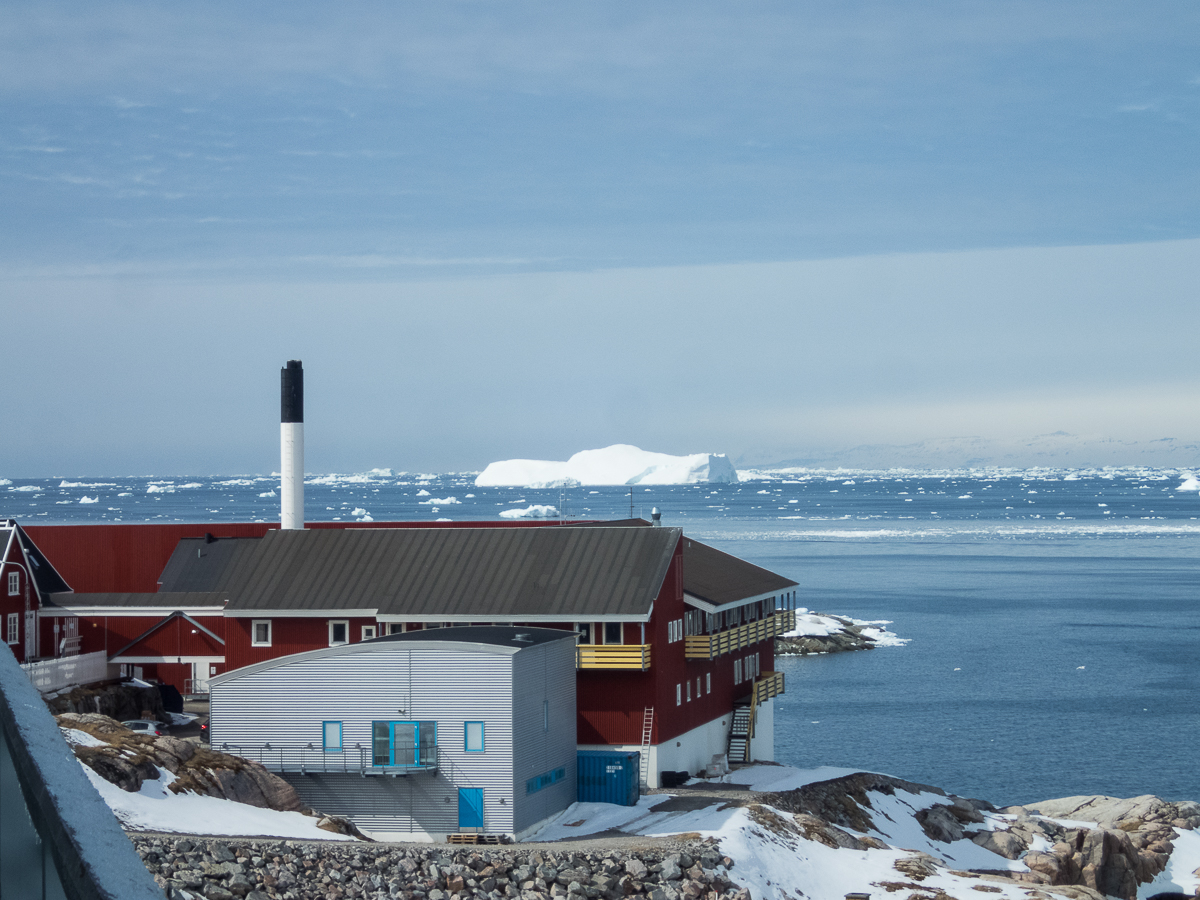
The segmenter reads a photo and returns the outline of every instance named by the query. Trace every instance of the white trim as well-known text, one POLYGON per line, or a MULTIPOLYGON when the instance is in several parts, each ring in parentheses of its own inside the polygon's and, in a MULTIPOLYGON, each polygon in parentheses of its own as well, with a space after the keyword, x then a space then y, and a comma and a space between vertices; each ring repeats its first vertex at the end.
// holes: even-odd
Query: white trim
POLYGON ((335 647, 342 646, 351 643, 349 628, 349 619, 328 619, 328 647, 335 647), (338 625, 343 626, 345 634, 345 640, 334 642, 334 628, 338 625))
POLYGON ((360 641, 372 640, 379 636, 378 633, 378 625, 363 625, 361 628, 361 634, 360 641), (369 629, 371 633, 370 637, 367 636, 367 632, 369 629))
POLYGON ((20 569, 14 569, 7 573, 7 596, 20 596, 20 569))
POLYGON ((787 592, 791 588, 762 593, 725 604, 715 605, 690 594, 685 591, 684 596, 685 603, 709 613, 717 613, 748 605, 774 597, 778 597, 787 592))
MULTIPOLYGON (((377 608, 351 609, 332 608, 310 609, 284 609, 264 608, 248 610, 225 608, 224 615, 231 618, 327 618, 332 615, 344 618, 374 618, 380 623, 452 623, 527 624, 538 622, 557 623, 571 623, 582 620, 582 616, 573 613, 508 615, 484 612, 473 614, 434 613, 417 615, 399 614, 380 614, 377 608)), ((585 615, 588 622, 616 622, 647 623, 652 615, 652 610, 644 615, 625 614, 585 615)))
POLYGON ((113 664, 133 664, 137 665, 156 664, 191 664, 200 663, 209 665, 214 664, 222 664, 226 661, 224 656, 191 656, 185 655, 165 657, 159 656, 114 656, 108 658, 108 661, 113 664))
MULTIPOLYGON (((333 615, 343 618, 376 618, 377 609, 335 609, 327 608, 317 609, 295 610, 266 608, 243 610, 231 609, 227 607, 222 613, 226 616, 232 618, 306 618, 327 619, 333 615)), ((430 617, 440 621, 443 617, 430 617)), ((396 620, 403 620, 398 617, 392 617, 396 620)))
POLYGON ((270 619, 254 619, 251 623, 251 630, 250 634, 252 647, 272 647, 273 631, 272 624, 270 619), (261 641, 256 640, 256 633, 257 627, 261 624, 266 625, 266 641, 261 641))
POLYGON ((220 607, 204 607, 194 608, 173 606, 169 607, 91 607, 81 606, 65 607, 58 604, 39 608, 38 612, 40 618, 48 618, 74 616, 79 618, 105 616, 112 617, 165 616, 175 612, 180 612, 193 617, 208 616, 223 617, 224 613, 220 607))

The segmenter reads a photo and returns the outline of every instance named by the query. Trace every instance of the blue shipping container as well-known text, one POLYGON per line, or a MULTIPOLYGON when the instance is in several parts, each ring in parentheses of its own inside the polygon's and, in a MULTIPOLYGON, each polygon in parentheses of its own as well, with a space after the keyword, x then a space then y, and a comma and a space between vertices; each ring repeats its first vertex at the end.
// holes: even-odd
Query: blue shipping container
POLYGON ((579 802, 601 802, 627 806, 636 805, 639 796, 640 768, 640 753, 635 751, 579 751, 577 762, 577 798, 579 802))

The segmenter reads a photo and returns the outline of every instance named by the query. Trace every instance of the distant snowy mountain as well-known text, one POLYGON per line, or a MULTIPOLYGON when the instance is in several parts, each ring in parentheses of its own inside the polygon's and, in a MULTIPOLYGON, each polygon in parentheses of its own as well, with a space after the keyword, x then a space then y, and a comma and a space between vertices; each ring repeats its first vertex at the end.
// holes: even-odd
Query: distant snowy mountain
POLYGON ((476 478, 475 484, 480 487, 503 486, 520 486, 534 488, 571 486, 692 484, 697 483, 732 483, 738 481, 738 473, 725 455, 703 453, 681 456, 644 451, 632 445, 618 444, 601 449, 581 451, 566 461, 516 459, 493 462, 476 478))
MULTIPOLYGON (((876 444, 837 449, 815 449, 788 459, 754 464, 753 468, 761 470, 798 467, 825 468, 885 468, 1084 467, 1129 466, 1180 467, 1190 468, 1200 464, 1200 441, 1170 437, 1146 441, 1124 440, 1098 436, 1078 435, 1061 431, 1020 439, 999 439, 971 436, 936 439, 901 445, 876 444)), ((752 467, 743 460, 740 465, 752 467)))

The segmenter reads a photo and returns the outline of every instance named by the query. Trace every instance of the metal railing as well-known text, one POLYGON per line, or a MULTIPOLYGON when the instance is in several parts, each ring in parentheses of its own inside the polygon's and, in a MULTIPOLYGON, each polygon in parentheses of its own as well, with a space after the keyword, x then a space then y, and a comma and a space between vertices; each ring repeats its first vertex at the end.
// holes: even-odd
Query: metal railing
POLYGON ((739 626, 723 630, 711 635, 694 635, 685 637, 685 656, 689 659, 712 659, 795 629, 795 610, 779 610, 768 617, 739 626))
POLYGON ((163 896, 113 814, 88 779, 42 699, 7 647, 0 651, 0 887, 0 898, 68 898, 72 900, 162 900, 163 896))
POLYGON ((393 754, 394 764, 374 766, 371 750, 358 745, 338 751, 326 750, 313 744, 266 743, 259 745, 243 745, 223 743, 219 747, 223 751, 263 765, 268 771, 305 774, 320 773, 371 775, 405 775, 413 772, 436 771, 439 766, 437 747, 421 747, 418 751, 397 751, 393 754))
POLYGON ((577 669, 621 669, 646 671, 650 668, 651 658, 651 646, 647 644, 627 645, 608 644, 602 645, 582 644, 577 646, 577 669))

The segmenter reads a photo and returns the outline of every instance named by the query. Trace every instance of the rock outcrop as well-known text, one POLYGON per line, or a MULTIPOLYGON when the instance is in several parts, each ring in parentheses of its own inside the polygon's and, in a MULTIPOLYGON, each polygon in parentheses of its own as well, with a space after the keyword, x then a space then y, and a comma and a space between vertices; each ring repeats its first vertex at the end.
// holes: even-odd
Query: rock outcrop
POLYGON ((269 809, 310 813, 292 786, 257 763, 206 748, 169 736, 154 737, 133 733, 111 718, 93 713, 67 713, 57 717, 60 727, 83 731, 101 743, 94 745, 72 744, 76 756, 106 780, 130 792, 137 792, 145 781, 159 778, 163 768, 175 776, 168 789, 176 793, 191 792, 269 809))
POLYGON ((790 637, 782 636, 776 638, 776 655, 802 655, 853 651, 873 648, 876 643, 874 639, 864 634, 864 626, 854 624, 851 620, 838 616, 828 616, 841 624, 841 630, 827 635, 813 635, 790 637))
POLYGON ((68 691, 46 697, 47 704, 53 714, 74 713, 96 713, 120 721, 146 718, 164 721, 165 715, 161 695, 157 687, 143 687, 128 683, 119 683, 99 687, 93 686, 75 687, 68 691))

